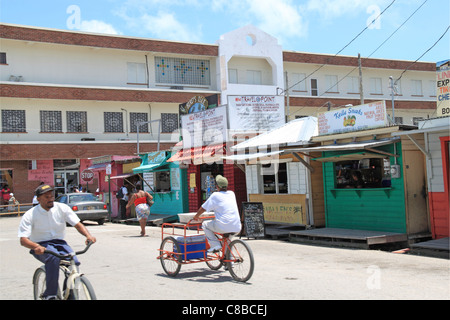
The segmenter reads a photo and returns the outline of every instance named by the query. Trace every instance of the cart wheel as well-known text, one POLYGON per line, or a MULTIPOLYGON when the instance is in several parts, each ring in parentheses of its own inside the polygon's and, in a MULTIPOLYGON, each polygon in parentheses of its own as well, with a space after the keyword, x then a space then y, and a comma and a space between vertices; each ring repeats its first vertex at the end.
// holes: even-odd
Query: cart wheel
POLYGON ((181 268, 181 254, 174 254, 181 252, 180 247, 176 240, 172 237, 166 237, 162 242, 160 248, 160 255, 161 253, 160 259, 162 266, 167 275, 174 277, 178 274, 181 268))
POLYGON ((231 242, 229 249, 226 254, 226 264, 231 275, 237 281, 244 282, 250 279, 253 273, 254 269, 254 260, 252 252, 248 244, 243 241, 238 239, 231 242))

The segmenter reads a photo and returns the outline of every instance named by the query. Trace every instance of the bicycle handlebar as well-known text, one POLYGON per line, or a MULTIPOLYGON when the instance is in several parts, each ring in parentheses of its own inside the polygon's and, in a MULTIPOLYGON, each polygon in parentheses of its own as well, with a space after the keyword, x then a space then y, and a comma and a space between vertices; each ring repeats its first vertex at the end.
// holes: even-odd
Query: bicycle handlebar
POLYGON ((52 251, 50 251, 46 249, 44 252, 44 253, 48 253, 53 255, 61 259, 72 258, 76 255, 84 254, 89 248, 93 243, 92 241, 88 241, 87 245, 86 246, 83 250, 73 253, 74 252, 65 255, 61 255, 52 251))

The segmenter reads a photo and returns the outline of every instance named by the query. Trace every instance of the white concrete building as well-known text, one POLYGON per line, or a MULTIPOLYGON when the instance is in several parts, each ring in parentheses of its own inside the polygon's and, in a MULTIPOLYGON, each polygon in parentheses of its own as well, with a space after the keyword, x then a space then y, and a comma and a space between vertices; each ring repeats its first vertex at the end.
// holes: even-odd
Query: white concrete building
MULTIPOLYGON (((327 109, 329 101, 332 107, 359 103, 358 57, 334 56, 312 53, 284 51, 275 38, 250 25, 220 36, 216 44, 203 44, 156 40, 131 37, 106 35, 5 24, 0 24, 0 63, 1 147, 0 153, 1 183, 12 181, 12 189, 19 201, 26 202, 39 181, 29 179, 29 160, 55 161, 50 171, 58 169, 55 160, 68 160, 74 163, 71 167, 80 171, 88 165, 86 159, 106 155, 134 155, 137 150, 137 122, 145 122, 140 128, 140 152, 156 151, 158 132, 157 120, 161 119, 161 149, 167 149, 178 141, 178 135, 171 133, 178 128, 179 105, 196 96, 218 96, 219 104, 226 104, 228 95, 284 95, 288 121, 301 116, 314 116, 327 109), (289 98, 284 94, 288 78, 289 98)), ((412 62, 362 58, 362 65, 364 100, 369 101, 385 100, 390 108, 389 76, 399 77, 406 68, 411 68, 402 76, 395 99, 395 116, 405 124, 411 124, 420 119, 434 116, 435 108, 435 63, 417 63, 411 66, 412 62)))

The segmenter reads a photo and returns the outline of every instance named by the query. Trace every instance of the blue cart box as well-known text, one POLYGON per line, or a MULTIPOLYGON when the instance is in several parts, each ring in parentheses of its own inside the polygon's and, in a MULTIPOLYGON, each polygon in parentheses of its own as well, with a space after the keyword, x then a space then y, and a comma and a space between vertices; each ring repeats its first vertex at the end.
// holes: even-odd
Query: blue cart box
MULTIPOLYGON (((190 236, 185 238, 181 236, 175 238, 179 245, 181 253, 183 253, 182 258, 186 260, 204 258, 204 252, 199 250, 206 250, 206 241, 204 235, 200 235, 196 236, 190 236), (201 252, 188 253, 193 251, 199 251, 201 252), (187 254, 185 257, 185 247, 187 254)), ((174 248, 174 252, 176 252, 176 248, 174 248)))

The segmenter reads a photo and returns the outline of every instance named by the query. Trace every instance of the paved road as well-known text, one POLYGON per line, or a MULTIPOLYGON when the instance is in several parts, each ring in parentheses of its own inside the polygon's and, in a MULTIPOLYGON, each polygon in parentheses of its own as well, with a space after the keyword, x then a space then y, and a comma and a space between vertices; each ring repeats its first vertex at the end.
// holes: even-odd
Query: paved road
MULTIPOLYGON (((88 229, 99 240, 86 254, 80 257, 82 264, 81 269, 88 277, 95 289, 98 299, 144 299, 207 300, 228 299, 232 300, 317 299, 450 299, 450 260, 371 250, 364 250, 306 245, 274 240, 249 240, 256 261, 255 272, 249 282, 244 284, 233 281, 229 273, 223 270, 212 271, 203 263, 184 265, 176 278, 167 278, 156 255, 161 241, 159 227, 147 227, 148 237, 138 237, 140 227, 107 223, 102 226, 87 224, 88 229)), ((41 264, 19 245, 17 230, 20 218, 3 216, 0 220, 0 300, 15 299, 26 300, 33 299, 31 281, 33 272, 41 264)), ((67 240, 76 251, 83 248, 83 239, 74 228, 67 228, 67 240)))

